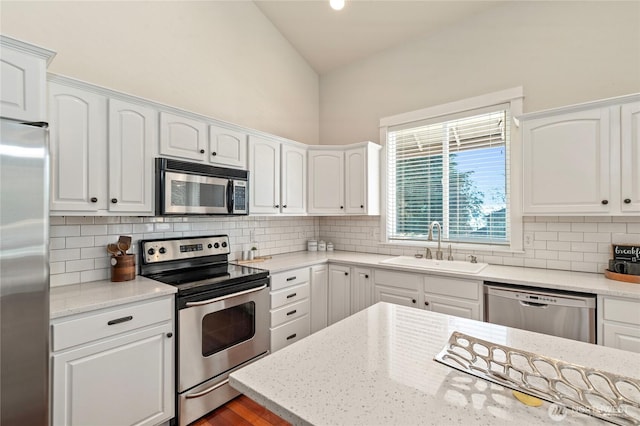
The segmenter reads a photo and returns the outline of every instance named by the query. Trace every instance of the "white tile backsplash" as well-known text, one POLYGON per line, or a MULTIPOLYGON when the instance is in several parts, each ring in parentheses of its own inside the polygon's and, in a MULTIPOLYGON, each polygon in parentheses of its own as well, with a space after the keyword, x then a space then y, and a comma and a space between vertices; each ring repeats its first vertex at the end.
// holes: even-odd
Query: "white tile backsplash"
MULTIPOLYGON (((399 247, 380 243, 380 217, 259 217, 147 217, 50 217, 50 270, 52 287, 110 278, 109 257, 105 246, 110 242, 116 242, 120 235, 130 235, 133 240, 132 252, 137 252, 137 243, 140 239, 229 234, 232 250, 231 259, 241 258, 241 251, 257 244, 260 255, 272 255, 305 250, 308 239, 320 239, 333 242, 335 249, 391 255, 412 255, 423 248, 411 247, 399 247)), ((470 254, 478 255, 478 260, 493 264, 601 273, 606 268, 611 243, 640 243, 640 219, 635 217, 524 217, 524 230, 534 234, 533 246, 520 253, 453 250, 454 259, 463 260, 470 254)))

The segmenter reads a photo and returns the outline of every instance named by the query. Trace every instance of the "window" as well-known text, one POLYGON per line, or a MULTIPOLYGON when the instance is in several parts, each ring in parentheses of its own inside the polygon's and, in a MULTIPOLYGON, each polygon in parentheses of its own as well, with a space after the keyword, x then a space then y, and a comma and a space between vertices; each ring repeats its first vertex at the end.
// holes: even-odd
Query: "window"
MULTIPOLYGON (((512 208, 510 175, 512 128, 512 104, 502 97, 502 103, 488 104, 454 111, 461 103, 443 106, 450 112, 431 116, 420 113, 426 110, 381 120, 386 138, 387 160, 387 180, 386 237, 388 242, 419 242, 427 240, 431 222, 437 221, 442 227, 442 240, 447 242, 509 248, 513 246, 512 208), (406 115, 413 119, 407 122, 406 115)), ((474 98, 471 103, 479 104, 482 98, 474 98)))

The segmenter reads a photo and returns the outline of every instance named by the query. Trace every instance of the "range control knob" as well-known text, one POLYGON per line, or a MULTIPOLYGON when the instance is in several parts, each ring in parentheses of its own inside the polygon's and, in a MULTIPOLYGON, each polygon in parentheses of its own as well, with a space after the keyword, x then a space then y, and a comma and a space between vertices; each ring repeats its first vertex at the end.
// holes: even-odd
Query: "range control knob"
POLYGON ((222 242, 222 247, 225 248, 227 247, 227 242, 222 242))
POLYGON ((165 254, 166 253, 166 249, 163 247, 162 246, 159 250, 160 255, 161 254, 165 254))
POLYGON ((207 247, 210 249, 213 247, 212 244, 208 244, 207 247))
POLYGON ((149 256, 150 255, 151 256, 155 254, 155 250, 153 248, 149 248, 147 252, 149 256))
POLYGON ((218 249, 220 246, 218 242, 217 241, 214 245, 214 248, 218 249))

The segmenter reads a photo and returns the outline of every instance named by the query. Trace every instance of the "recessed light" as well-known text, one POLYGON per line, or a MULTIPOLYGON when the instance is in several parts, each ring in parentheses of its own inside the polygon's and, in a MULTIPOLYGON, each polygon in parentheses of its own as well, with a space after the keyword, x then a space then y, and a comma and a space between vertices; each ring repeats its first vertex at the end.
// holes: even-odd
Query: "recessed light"
POLYGON ((332 9, 337 10, 341 10, 344 8, 345 4, 345 0, 330 0, 330 5, 332 9))

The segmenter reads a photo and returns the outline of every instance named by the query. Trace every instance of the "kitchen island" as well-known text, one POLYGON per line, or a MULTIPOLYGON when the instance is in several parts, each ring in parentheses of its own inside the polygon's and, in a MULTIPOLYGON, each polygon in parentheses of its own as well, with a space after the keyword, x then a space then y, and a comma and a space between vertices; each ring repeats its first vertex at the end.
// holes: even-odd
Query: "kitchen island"
POLYGON ((559 419, 564 424, 601 424, 602 420, 569 410, 559 414, 555 405, 545 402, 539 407, 527 406, 515 399, 511 390, 456 370, 435 361, 434 357, 443 349, 454 331, 499 344, 636 379, 640 378, 640 364, 638 354, 505 327, 380 302, 230 375, 230 382, 232 386, 280 416, 296 425, 363 425, 528 424, 552 424, 559 419))

